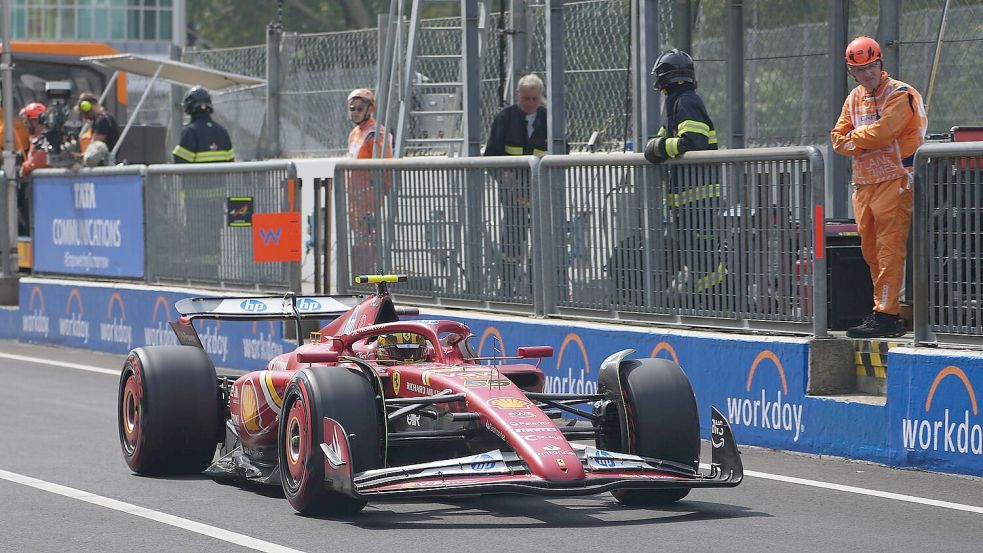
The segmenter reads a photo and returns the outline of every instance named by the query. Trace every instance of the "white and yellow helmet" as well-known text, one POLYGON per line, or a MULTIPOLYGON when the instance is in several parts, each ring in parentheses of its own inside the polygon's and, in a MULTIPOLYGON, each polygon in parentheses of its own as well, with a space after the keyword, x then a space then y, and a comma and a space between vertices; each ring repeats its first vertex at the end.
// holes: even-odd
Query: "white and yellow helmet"
POLYGON ((392 361, 400 363, 416 363, 426 360, 427 342, 423 336, 410 332, 398 332, 381 335, 378 339, 376 355, 377 360, 392 361))

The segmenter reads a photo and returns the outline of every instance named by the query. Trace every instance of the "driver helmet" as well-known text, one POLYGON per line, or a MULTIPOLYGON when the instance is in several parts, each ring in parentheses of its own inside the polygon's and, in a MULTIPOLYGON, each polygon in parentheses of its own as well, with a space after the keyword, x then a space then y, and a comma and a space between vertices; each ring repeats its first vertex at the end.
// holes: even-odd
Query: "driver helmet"
POLYGON ((427 342, 423 336, 409 332, 398 332, 383 335, 379 337, 376 355, 377 360, 395 361, 399 363, 416 363, 426 360, 427 342))

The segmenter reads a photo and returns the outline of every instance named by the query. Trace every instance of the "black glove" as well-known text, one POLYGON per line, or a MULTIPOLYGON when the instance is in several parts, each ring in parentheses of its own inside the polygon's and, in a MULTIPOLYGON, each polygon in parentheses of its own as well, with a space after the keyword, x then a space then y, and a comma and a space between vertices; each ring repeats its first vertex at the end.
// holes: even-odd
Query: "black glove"
POLYGON ((653 164, 660 164, 667 160, 664 147, 665 137, 658 137, 650 140, 645 147, 644 154, 646 160, 653 164))

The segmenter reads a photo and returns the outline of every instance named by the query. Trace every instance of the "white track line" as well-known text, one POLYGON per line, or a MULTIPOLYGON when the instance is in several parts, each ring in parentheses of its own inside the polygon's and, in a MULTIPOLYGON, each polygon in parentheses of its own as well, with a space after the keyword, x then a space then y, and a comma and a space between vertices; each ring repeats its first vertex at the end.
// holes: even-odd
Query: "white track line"
MULTIPOLYGON (((760 472, 745 470, 743 474, 747 476, 851 493, 937 507, 974 513, 983 514, 983 507, 961 504, 938 500, 857 487, 760 472)), ((58 361, 42 360, 33 357, 10 354, 0 353, 0 358, 4 358, 28 362, 113 375, 119 376, 120 371, 111 370, 92 366, 58 361)), ((703 465, 708 469, 708 465, 703 465)))
POLYGON ((913 496, 832 483, 746 470, 744 474, 748 476, 808 486, 870 496, 955 510, 983 514, 983 507, 955 503, 913 496))
POLYGON ((151 520, 258 551, 273 553, 302 553, 297 550, 198 522, 134 505, 113 499, 93 494, 80 490, 52 483, 0 469, 0 478, 48 492, 151 520))
POLYGON ((110 375, 119 376, 121 371, 88 365, 59 361, 47 360, 39 359, 35 357, 12 354, 4 353, 0 353, 0 358, 8 359, 25 362, 67 368, 110 375))

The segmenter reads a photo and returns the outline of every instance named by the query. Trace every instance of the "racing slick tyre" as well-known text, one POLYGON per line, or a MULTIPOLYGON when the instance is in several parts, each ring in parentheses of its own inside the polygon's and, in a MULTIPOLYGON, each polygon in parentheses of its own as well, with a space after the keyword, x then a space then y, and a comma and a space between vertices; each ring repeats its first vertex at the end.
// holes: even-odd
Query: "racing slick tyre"
POLYGON ((124 363, 118 390, 118 418, 119 436, 125 460, 133 472, 144 475, 168 475, 200 473, 210 464, 215 454, 219 431, 222 425, 216 371, 208 355, 199 348, 187 346, 154 346, 133 349, 124 363))
MULTIPOLYGON (((620 375, 630 443, 627 453, 674 462, 698 470, 700 449, 700 430, 696 400, 688 379, 678 364, 664 359, 648 358, 624 361, 620 364, 620 375)), ((619 502, 626 505, 663 505, 675 502, 685 497, 690 492, 689 488, 651 489, 617 490, 611 492, 619 502)))
POLYGON ((297 512, 312 515, 350 515, 361 512, 367 501, 326 488, 324 470, 325 456, 320 446, 325 443, 323 418, 328 417, 338 422, 348 435, 352 475, 383 466, 382 453, 385 427, 372 384, 358 369, 342 366, 327 366, 299 370, 285 390, 279 425, 278 451, 281 481, 285 496, 297 512))

